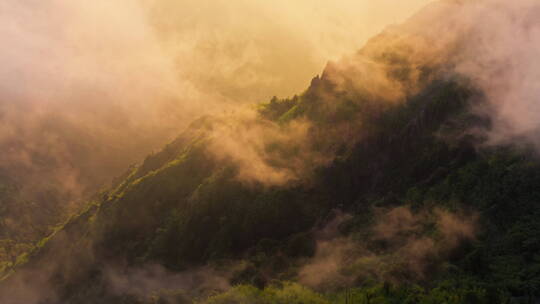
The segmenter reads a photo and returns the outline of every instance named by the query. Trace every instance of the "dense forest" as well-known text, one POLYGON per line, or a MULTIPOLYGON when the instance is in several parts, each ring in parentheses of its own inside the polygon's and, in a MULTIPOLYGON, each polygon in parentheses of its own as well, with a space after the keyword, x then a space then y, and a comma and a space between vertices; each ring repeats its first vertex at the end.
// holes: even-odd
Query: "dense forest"
MULTIPOLYGON (((458 68, 464 41, 461 36, 449 42, 437 40, 430 30, 444 30, 463 9, 475 9, 457 1, 444 1, 421 12, 405 24, 387 29, 350 57, 329 64, 304 92, 290 98, 276 98, 220 115, 205 115, 194 120, 176 139, 115 179, 110 187, 91 195, 82 212, 70 216, 60 226, 53 226, 64 215, 41 209, 43 223, 23 219, 35 211, 30 200, 21 195, 19 184, 0 173, 0 303, 90 303, 161 304, 196 303, 223 304, 318 303, 368 304, 387 303, 490 303, 535 303, 540 300, 540 212, 540 162, 535 144, 529 133, 503 140, 493 140, 501 122, 493 116, 491 95, 473 75, 458 68)), ((539 27, 533 16, 524 21, 529 28, 539 27)), ((478 34, 473 23, 464 36, 478 34)), ((43 200, 60 199, 52 193, 43 200)))

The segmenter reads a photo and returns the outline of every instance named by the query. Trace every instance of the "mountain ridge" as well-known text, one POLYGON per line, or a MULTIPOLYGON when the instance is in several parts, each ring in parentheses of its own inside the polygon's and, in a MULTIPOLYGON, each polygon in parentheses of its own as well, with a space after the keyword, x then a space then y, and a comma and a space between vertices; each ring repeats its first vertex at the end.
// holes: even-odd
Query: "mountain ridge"
POLYGON ((536 251, 539 247, 536 203, 540 197, 540 164, 533 148, 526 145, 490 145, 486 135, 494 121, 479 110, 486 102, 484 93, 471 78, 455 73, 442 61, 414 57, 415 50, 404 46, 393 28, 372 40, 353 57, 329 64, 302 95, 257 105, 256 112, 239 110, 231 115, 202 117, 193 122, 176 140, 125 173, 113 187, 97 196, 80 215, 75 216, 7 270, 0 284, 0 300, 4 303, 424 303, 517 303, 538 300, 540 275, 536 251), (173 290, 159 290, 166 282, 174 282, 173 290))

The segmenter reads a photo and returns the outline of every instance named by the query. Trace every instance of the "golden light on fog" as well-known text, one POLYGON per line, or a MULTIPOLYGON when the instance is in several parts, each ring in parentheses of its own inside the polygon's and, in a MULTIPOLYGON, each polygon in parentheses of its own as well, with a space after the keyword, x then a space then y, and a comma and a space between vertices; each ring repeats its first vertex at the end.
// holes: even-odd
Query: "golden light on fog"
MULTIPOLYGON (((327 62, 356 51, 371 37, 389 25, 402 22, 430 0, 359 0, 295 0, 160 0, 28 1, 8 0, 0 2, 0 34, 6 47, 0 49, 0 84, 1 94, 0 113, 5 113, 0 125, 4 131, 0 138, 0 144, 10 144, 14 138, 22 142, 21 149, 4 155, 0 163, 36 167, 20 161, 20 156, 44 153, 62 164, 69 158, 71 163, 84 164, 81 168, 62 168, 56 176, 63 181, 66 169, 85 188, 109 178, 177 136, 181 130, 195 118, 212 111, 221 111, 230 105, 247 104, 268 100, 273 95, 284 97, 302 93, 313 77, 321 72, 327 62), (88 147, 103 147, 96 151, 86 148, 79 150, 81 143, 88 147)), ((49 167, 35 173, 38 178, 43 174, 54 175, 49 167)))
POLYGON ((154 1, 144 3, 150 12, 150 21, 169 52, 176 57, 177 66, 182 75, 204 90, 218 91, 226 97, 244 101, 259 101, 275 95, 286 96, 301 92, 306 87, 313 76, 321 72, 328 60, 336 60, 342 56, 356 51, 371 37, 391 24, 400 23, 432 0, 409 0, 405 1, 389 0, 374 1, 368 0, 340 0, 332 1, 318 0, 276 1, 256 0, 186 0, 178 1, 170 0, 154 1))

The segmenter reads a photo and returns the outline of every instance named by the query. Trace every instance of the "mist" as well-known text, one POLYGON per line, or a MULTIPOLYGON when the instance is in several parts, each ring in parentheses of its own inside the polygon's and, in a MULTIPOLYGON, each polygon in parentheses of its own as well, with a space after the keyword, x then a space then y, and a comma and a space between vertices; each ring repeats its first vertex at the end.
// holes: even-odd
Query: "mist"
MULTIPOLYGON (((373 108, 400 105, 424 88, 423 68, 431 68, 439 79, 453 79, 456 75, 481 92, 482 100, 471 111, 489 119, 490 125, 484 129, 466 131, 484 136, 487 140, 477 145, 524 144, 540 147, 540 109, 538 105, 540 68, 534 58, 540 51, 540 5, 531 0, 440 1, 427 6, 408 21, 404 20, 430 0, 395 1, 311 0, 285 1, 243 0, 227 1, 163 0, 69 2, 13 1, 0 2, 0 33, 5 46, 0 52, 0 137, 0 183, 13 183, 21 202, 29 202, 33 213, 23 209, 7 214, 0 222, 0 240, 22 235, 30 222, 40 229, 24 236, 25 242, 34 242, 76 211, 99 190, 108 188, 112 180, 179 135, 194 120, 207 114, 215 118, 205 148, 215 160, 236 163, 240 180, 274 186, 290 185, 297 180, 307 181, 313 170, 331 162, 342 145, 354 145, 370 132, 368 119, 359 115, 334 125, 327 124, 315 130, 309 118, 302 117, 283 123, 261 119, 254 106, 275 96, 286 97, 302 93, 309 86, 320 112, 331 116, 338 111, 335 101, 344 96, 356 103, 374 103, 373 108), (408 75, 400 80, 394 74, 405 65, 408 75), (399 63, 385 62, 387 54, 397 55, 399 63), (325 149, 312 149, 322 142, 325 149), (285 146, 271 151, 268 146, 285 146), (53 219, 42 220, 49 213, 53 219), (333 88, 325 92, 325 84, 333 88)), ((344 214, 317 235, 317 253, 299 269, 298 280, 311 287, 325 289, 327 283, 349 285, 358 280, 374 278, 398 283, 426 279, 434 268, 442 268, 448 257, 464 243, 475 239, 477 215, 436 210, 414 212, 406 207, 378 210, 369 241, 384 246, 384 254, 337 233, 337 225, 348 219, 344 214), (425 227, 431 225, 437 234, 427 237, 425 227)), ((192 288, 204 282, 221 291, 229 288, 227 277, 205 268, 181 274, 171 273, 162 265, 151 265, 138 269, 111 268, 105 276, 116 293, 143 296, 161 288, 192 288)), ((39 303, 50 278, 39 279, 37 290, 18 302, 39 303)), ((369 107, 363 114, 377 116, 369 107)), ((23 281, 21 294, 29 290, 23 281)))
POLYGON ((5 152, 0 158, 0 167, 10 179, 15 179, 26 199, 40 201, 39 194, 53 189, 64 205, 68 205, 104 186, 128 167, 175 137, 187 124, 200 115, 218 113, 239 105, 267 100, 273 95, 286 96, 299 92, 306 87, 312 77, 321 71, 326 61, 356 50, 369 37, 387 25, 402 20, 427 1, 410 1, 387 8, 392 1, 384 1, 376 5, 368 1, 339 1, 331 5, 323 2, 301 1, 291 3, 284 1, 268 3, 264 1, 98 1, 88 2, 58 1, 51 3, 36 1, 4 1, 0 6, 0 31, 5 46, 0 53, 0 101, 1 125, 0 144, 5 152))
MULTIPOLYGON (((442 1, 431 4, 402 25, 388 28, 374 39, 383 42, 369 44, 359 57, 355 52, 371 37, 391 25, 399 24, 429 1, 341 1, 330 4, 323 1, 273 1, 160 1, 142 0, 138 2, 121 1, 84 3, 63 1, 53 3, 5 1, 0 7, 1 33, 6 47, 0 53, 1 122, 0 145, 5 149, 0 161, 3 174, 15 180, 28 200, 42 200, 38 194, 51 189, 68 205, 104 186, 128 167, 172 139, 193 119, 204 114, 220 114, 240 106, 267 100, 274 95, 287 97, 302 91, 330 60, 336 61, 327 77, 338 86, 356 77, 352 90, 366 90, 379 99, 390 101, 403 100, 404 88, 388 81, 384 70, 370 59, 384 48, 396 50, 408 56, 412 66, 443 66, 447 73, 464 75, 483 91, 488 102, 475 110, 491 119, 492 126, 486 133, 489 144, 524 142, 539 146, 534 132, 538 127, 536 66, 531 58, 538 52, 537 25, 534 21, 539 6, 533 1, 442 1)), ((286 181, 296 176, 297 172, 273 172, 271 179, 286 181)), ((233 152, 235 158, 252 160, 248 153, 233 152)), ((222 140, 232 148, 245 144, 222 140)), ((261 172, 265 173, 264 162, 259 161, 261 172)))
MULTIPOLYGON (((471 130, 472 133, 480 133, 487 138, 486 145, 510 144, 538 146, 538 136, 534 134, 538 129, 538 67, 535 58, 540 46, 538 35, 540 27, 538 20, 540 6, 536 1, 522 0, 518 1, 480 0, 478 1, 438 1, 427 6, 399 27, 391 27, 376 39, 383 41, 377 45, 406 54, 413 65, 436 67, 448 75, 459 75, 466 79, 484 95, 484 101, 473 109, 477 114, 489 118, 491 125, 487 130, 471 130)), ((369 53, 376 53, 383 50, 377 48, 365 50, 369 53)))
MULTIPOLYGON (((537 75, 533 57, 539 49, 537 17, 538 3, 527 0, 509 2, 496 0, 462 1, 441 1, 429 5, 403 24, 396 26, 429 1, 361 1, 343 0, 330 4, 323 1, 198 1, 135 1, 72 2, 6 1, 0 5, 0 32, 6 46, 0 52, 0 125, 0 145, 4 152, 0 157, 0 176, 16 184, 23 200, 46 204, 48 210, 61 210, 66 214, 78 208, 81 200, 107 185, 127 168, 174 138, 195 118, 208 114, 241 113, 237 127, 217 129, 210 150, 218 158, 231 158, 240 165, 240 178, 274 184, 282 184, 306 175, 306 169, 331 160, 332 154, 313 154, 308 137, 309 122, 300 122, 283 130, 274 125, 257 127, 237 137, 237 130, 252 124, 254 114, 244 108, 275 95, 286 97, 302 91, 331 59, 325 71, 326 80, 334 84, 340 92, 366 92, 372 99, 390 104, 400 102, 416 91, 420 67, 436 67, 448 75, 463 75, 482 91, 487 101, 474 110, 491 119, 491 128, 481 131, 488 139, 487 144, 520 143, 540 145, 534 131, 538 129, 537 75), (276 170, 270 166, 264 148, 271 141, 298 143, 300 154, 287 167, 276 170), (392 68, 378 63, 376 57, 388 49, 406 57, 414 72, 407 86, 387 76, 392 68), (380 31, 361 52, 354 52, 380 31)), ((335 126, 322 136, 340 142, 353 142, 361 137, 363 123, 355 120, 353 128, 335 126)), ((332 96, 325 96, 328 108, 332 106, 332 96)))
POLYGON ((433 209, 424 208, 414 211, 407 206, 375 209, 373 213, 373 222, 366 235, 360 236, 354 234, 346 236, 340 234, 338 227, 351 218, 348 214, 340 213, 322 229, 317 232, 317 253, 301 267, 299 273, 299 281, 308 286, 323 290, 328 290, 350 286, 374 279, 390 282, 396 285, 418 282, 428 279, 441 270, 445 262, 459 251, 461 246, 475 239, 480 230, 477 214, 460 210, 453 212, 437 208, 433 209), (435 233, 427 233, 431 227, 435 227, 435 233))

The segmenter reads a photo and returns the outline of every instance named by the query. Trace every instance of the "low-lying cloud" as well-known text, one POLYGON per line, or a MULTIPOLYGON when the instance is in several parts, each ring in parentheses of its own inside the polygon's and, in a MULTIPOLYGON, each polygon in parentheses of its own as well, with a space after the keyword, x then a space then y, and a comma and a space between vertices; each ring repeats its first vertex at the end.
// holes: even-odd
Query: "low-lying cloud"
POLYGON ((182 296, 186 299, 199 298, 207 296, 213 293, 225 291, 230 288, 228 276, 231 274, 224 272, 220 272, 215 269, 208 267, 202 267, 195 269, 178 272, 172 272, 157 264, 151 264, 134 268, 120 269, 113 267, 107 269, 105 273, 105 283, 112 294, 121 295, 131 295, 136 296, 142 299, 149 299, 152 295, 156 295, 162 298, 167 303, 174 303, 174 296, 182 296))
MULTIPOLYGON (((539 67, 535 58, 540 48, 540 41, 538 33, 540 29, 540 5, 537 1, 525 0, 514 1, 492 0, 481 0, 477 1, 439 1, 429 5, 404 24, 387 30, 379 39, 387 41, 379 45, 409 51, 408 59, 426 66, 438 67, 448 75, 457 74, 465 77, 484 94, 486 102, 474 110, 491 120, 491 126, 485 133, 488 139, 488 144, 528 143, 538 146, 537 132, 539 127, 538 93, 539 67)), ((376 48, 375 52, 382 51, 376 48)))
MULTIPOLYGON (((387 1, 376 6, 369 1, 341 0, 333 3, 306 1, 275 1, 270 4, 265 1, 152 1, 97 1, 87 2, 57 1, 53 3, 8 0, 0 4, 0 32, 4 46, 0 52, 0 138, 2 174, 8 176, 19 184, 25 200, 42 203, 44 193, 55 193, 58 208, 70 212, 78 206, 75 201, 92 193, 109 182, 129 166, 175 137, 197 116, 223 112, 239 104, 252 103, 267 99, 274 95, 290 95, 304 89, 313 75, 319 72, 329 58, 336 58, 359 47, 367 38, 389 24, 403 19, 428 0, 413 0, 401 3, 390 11, 386 9, 387 1)), ((291 173, 278 173, 280 180, 291 173)))
MULTIPOLYGON (((451 212, 441 209, 413 211, 407 207, 397 207, 389 209, 376 210, 374 220, 368 235, 359 239, 353 235, 349 236, 341 236, 336 228, 324 228, 318 239, 316 255, 302 267, 299 273, 299 281, 314 288, 324 289, 338 288, 349 285, 357 284, 374 279, 399 284, 409 282, 417 282, 430 277, 441 267, 442 263, 447 261, 464 242, 474 240, 478 229, 476 215, 462 212, 451 212)), ((329 223, 329 227, 334 227, 347 220, 350 216, 341 214, 329 223)))

